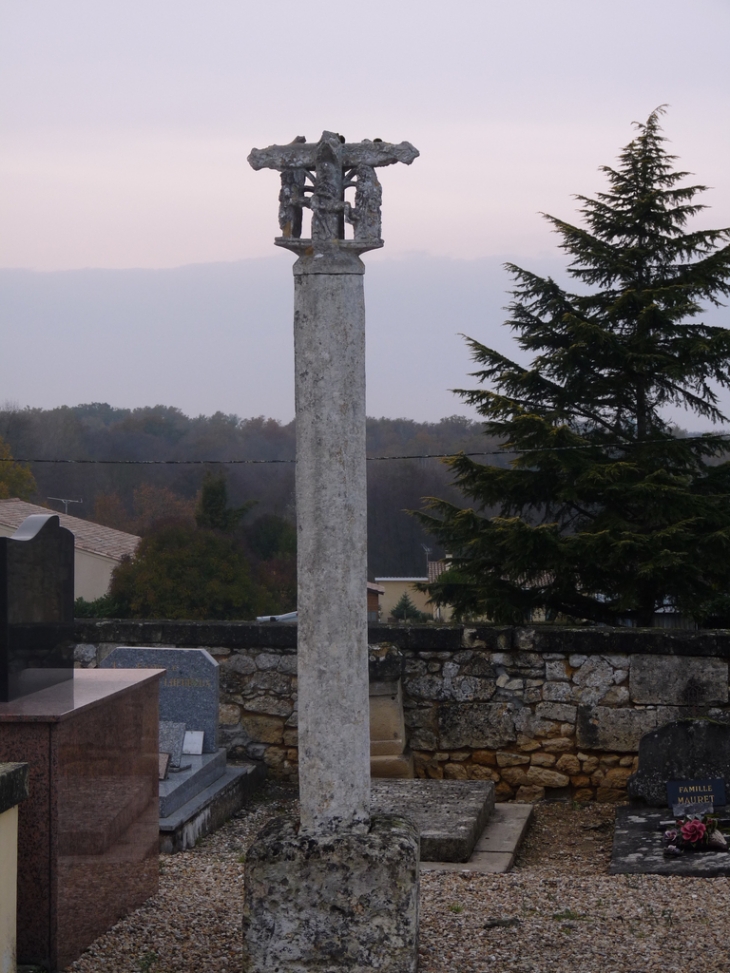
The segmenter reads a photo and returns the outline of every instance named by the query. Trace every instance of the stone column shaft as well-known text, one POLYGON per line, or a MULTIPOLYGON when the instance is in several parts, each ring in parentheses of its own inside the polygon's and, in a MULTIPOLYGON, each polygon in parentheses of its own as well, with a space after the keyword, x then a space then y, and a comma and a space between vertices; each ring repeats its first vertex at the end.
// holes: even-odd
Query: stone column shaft
POLYGON ((369 755, 369 701, 367 631, 367 549, 365 439, 365 321, 362 262, 354 252, 334 261, 304 255, 295 265, 295 365, 297 436, 296 492, 298 544, 298 680, 299 770, 302 830, 314 833, 332 833, 347 829, 366 831, 369 823, 370 778, 369 755))

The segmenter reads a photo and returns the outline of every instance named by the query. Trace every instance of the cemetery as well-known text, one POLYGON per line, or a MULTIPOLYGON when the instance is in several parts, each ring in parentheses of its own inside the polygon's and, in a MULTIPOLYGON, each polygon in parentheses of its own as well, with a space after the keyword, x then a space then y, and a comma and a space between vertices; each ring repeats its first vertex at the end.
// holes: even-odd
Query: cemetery
POLYGON ((303 138, 250 152, 249 165, 280 174, 278 246, 293 252, 297 458, 298 599, 296 624, 84 620, 73 618, 74 542, 55 515, 31 515, 0 546, 0 958, 6 969, 121 973, 207 970, 255 973, 444 973, 448 970, 680 970, 690 949, 693 969, 726 970, 730 953, 721 918, 730 903, 727 800, 730 772, 729 632, 613 627, 368 625, 366 594, 365 361, 364 252, 381 248, 381 189, 377 168, 414 162, 419 153, 409 142, 349 141, 327 130, 316 143, 303 138))

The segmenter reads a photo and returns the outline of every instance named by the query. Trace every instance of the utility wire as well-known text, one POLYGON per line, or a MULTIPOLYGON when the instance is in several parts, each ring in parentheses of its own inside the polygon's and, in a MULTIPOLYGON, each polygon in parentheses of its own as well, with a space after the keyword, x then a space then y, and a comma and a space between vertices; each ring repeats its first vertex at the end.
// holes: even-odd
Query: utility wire
MULTIPOLYGON (((511 449, 503 448, 487 451, 391 455, 367 456, 366 461, 380 461, 426 459, 447 459, 462 455, 466 457, 518 455, 524 455, 539 452, 571 451, 588 449, 623 450, 638 446, 696 441, 705 439, 730 440, 730 434, 711 434, 707 436, 690 436, 678 438, 633 441, 625 443, 607 444, 588 443, 580 445, 562 446, 548 446, 523 449, 511 449)), ((295 464, 297 459, 230 459, 190 460, 168 459, 161 460, 105 459, 29 459, 9 457, 0 457, 0 462, 10 462, 32 464, 107 465, 256 465, 295 464)))

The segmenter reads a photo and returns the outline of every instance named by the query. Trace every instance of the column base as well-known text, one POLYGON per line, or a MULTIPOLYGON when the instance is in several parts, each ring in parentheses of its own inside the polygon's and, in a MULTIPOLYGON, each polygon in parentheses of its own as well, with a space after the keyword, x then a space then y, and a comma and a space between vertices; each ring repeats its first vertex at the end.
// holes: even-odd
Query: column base
POLYGON ((244 973, 360 973, 367 969, 383 973, 416 973, 418 952, 419 876, 419 834, 412 821, 389 815, 375 815, 366 834, 343 832, 331 835, 298 834, 298 822, 288 819, 272 821, 258 836, 249 851, 245 869, 244 973))

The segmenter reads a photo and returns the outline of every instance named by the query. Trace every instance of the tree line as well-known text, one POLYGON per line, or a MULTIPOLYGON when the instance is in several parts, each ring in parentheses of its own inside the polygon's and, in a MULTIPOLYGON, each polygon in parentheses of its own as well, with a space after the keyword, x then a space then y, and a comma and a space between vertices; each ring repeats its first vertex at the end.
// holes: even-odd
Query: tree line
MULTIPOLYGON (((295 457, 295 424, 262 417, 246 418, 220 413, 210 416, 187 417, 180 409, 161 405, 131 409, 115 408, 103 402, 50 409, 29 408, 0 410, 0 438, 18 460, 54 459, 171 461, 240 460, 292 461, 295 457)), ((264 535, 279 520, 291 525, 295 524, 294 465, 291 461, 230 465, 131 465, 93 462, 81 464, 29 463, 35 486, 24 494, 31 500, 62 510, 49 496, 84 501, 68 505, 71 514, 145 537, 163 520, 193 523, 206 473, 224 474, 228 501, 233 508, 249 505, 241 528, 264 535)), ((426 576, 426 547, 433 559, 443 553, 441 547, 407 511, 420 508, 426 496, 445 496, 458 503, 458 493, 451 484, 452 474, 440 459, 393 459, 368 462, 368 566, 369 576, 426 576)), ((366 423, 368 456, 447 454, 484 450, 495 444, 483 436, 481 424, 458 415, 432 423, 401 419, 369 418, 366 423)))

